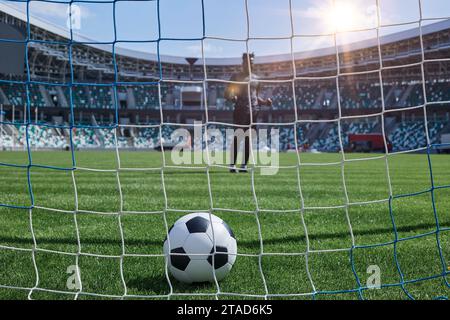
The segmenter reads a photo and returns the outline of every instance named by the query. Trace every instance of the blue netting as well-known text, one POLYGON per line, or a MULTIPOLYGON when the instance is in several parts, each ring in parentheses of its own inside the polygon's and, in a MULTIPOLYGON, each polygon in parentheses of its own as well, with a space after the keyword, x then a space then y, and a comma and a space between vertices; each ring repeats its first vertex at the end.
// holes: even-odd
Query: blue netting
MULTIPOLYGON (((24 127, 28 163, 23 165, 6 163, 0 163, 2 167, 26 170, 30 205, 16 205, 5 203, 0 203, 1 207, 24 210, 30 210, 30 215, 35 207, 35 196, 33 192, 31 172, 32 168, 38 168, 51 170, 72 171, 78 170, 75 154, 74 131, 85 128, 92 129, 102 129, 114 131, 119 128, 119 118, 118 91, 121 86, 129 86, 133 85, 142 86, 150 85, 157 86, 159 90, 163 79, 163 67, 160 55, 160 42, 165 41, 203 41, 208 38, 206 33, 204 0, 201 1, 202 13, 202 36, 197 38, 181 39, 163 37, 161 30, 160 9, 160 0, 156 0, 157 6, 158 28, 158 39, 145 41, 122 40, 117 38, 116 4, 127 0, 101 1, 86 0, 70 1, 70 5, 78 3, 96 3, 109 4, 113 5, 114 35, 114 40, 110 42, 82 42, 74 40, 73 28, 70 28, 70 38, 66 41, 34 40, 31 35, 30 12, 30 0, 22 1, 7 0, 10 2, 19 2, 26 3, 27 23, 27 34, 25 40, 13 40, 1 39, 1 43, 13 42, 25 44, 26 68, 26 80, 0 79, 0 83, 7 84, 24 85, 26 89, 26 116, 24 121, 20 123, 5 120, 1 124, 24 127), (120 81, 118 74, 118 65, 116 59, 116 48, 119 43, 140 43, 138 42, 156 43, 159 69, 159 78, 154 81, 120 81), (104 44, 112 46, 114 81, 108 84, 96 83, 77 82, 74 69, 73 52, 74 45, 104 44), (70 72, 70 80, 66 83, 61 83, 38 81, 32 78, 29 61, 29 45, 33 43, 40 43, 50 45, 62 45, 68 47, 68 52, 70 72), (30 136, 34 126, 53 128, 68 129, 70 134, 71 167, 59 167, 34 163, 30 136), (112 123, 105 125, 90 125, 77 123, 74 112, 76 86, 111 87, 115 98, 113 104, 114 118, 112 123), (69 92, 69 106, 70 110, 69 125, 58 125, 41 122, 33 117, 33 108, 31 98, 33 85, 57 86, 67 88, 69 92)), ((348 265, 355 277, 355 282, 352 289, 335 291, 315 290, 306 294, 315 299, 321 295, 332 295, 358 293, 359 298, 364 299, 366 291, 370 288, 363 284, 356 270, 355 259, 355 253, 359 250, 380 247, 393 247, 392 253, 397 269, 399 279, 398 283, 381 283, 381 289, 396 287, 401 288, 407 298, 414 299, 414 294, 408 290, 407 285, 437 279, 442 281, 446 287, 450 288, 447 277, 450 273, 443 253, 440 235, 444 232, 450 232, 450 228, 443 228, 440 223, 435 201, 435 194, 437 190, 450 189, 450 185, 435 185, 433 170, 432 154, 435 149, 449 146, 430 143, 430 139, 425 139, 427 144, 421 151, 426 151, 428 162, 430 181, 430 188, 421 192, 397 195, 391 194, 388 200, 394 240, 372 245, 360 245, 354 244, 348 251, 349 256, 348 265), (398 256, 398 245, 404 242, 435 235, 436 247, 439 253, 441 273, 421 278, 407 279, 403 271, 398 256), (396 213, 393 207, 393 202, 402 198, 412 198, 425 194, 430 194, 435 222, 435 230, 431 232, 408 237, 400 237, 397 229, 396 218, 396 213)), ((297 118, 291 131, 296 137, 295 145, 301 141, 302 132, 300 126, 304 124, 297 118)), ((161 132, 166 124, 161 116, 161 119, 152 119, 151 126, 156 120, 157 124, 154 129, 161 132)), ((335 145, 342 150, 342 134, 337 132, 335 145)), ((40 249, 34 238, 34 246, 30 253, 34 256, 40 249)), ((30 296, 34 290, 44 289, 39 287, 39 277, 35 287, 30 289, 30 296)), ((448 299, 444 295, 434 299, 448 299)), ((270 297, 270 291, 262 297, 270 297)), ((426 111, 427 106, 426 100, 423 107, 426 111)), ((14 287, 0 284, 4 288, 14 287)), ((297 99, 288 99, 291 103, 297 99)), ((144 137, 152 133, 143 133, 144 137)), ((39 271, 35 263, 37 276, 39 271)), ((287 103, 282 100, 279 105, 287 103)), ((340 127, 341 114, 338 120, 340 127)), ((48 0, 43 2, 57 2, 48 0)), ((411 146, 404 149, 411 150, 411 146)), ((246 40, 248 46, 249 36, 246 40)), ((219 291, 216 296, 221 296, 219 291)), ((424 92, 425 101, 427 95, 424 92)), ((283 94, 280 89, 279 95, 283 94)))

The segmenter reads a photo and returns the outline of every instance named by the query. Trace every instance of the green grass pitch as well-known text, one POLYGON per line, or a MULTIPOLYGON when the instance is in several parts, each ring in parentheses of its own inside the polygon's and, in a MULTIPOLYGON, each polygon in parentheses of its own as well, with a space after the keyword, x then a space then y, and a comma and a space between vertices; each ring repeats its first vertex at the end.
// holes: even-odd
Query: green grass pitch
MULTIPOLYGON (((354 272, 364 287, 369 276, 366 269, 371 265, 379 265, 383 289, 361 291, 365 299, 407 299, 400 285, 399 267, 406 283, 404 287, 415 299, 432 299, 449 295, 450 289, 444 282, 443 269, 437 245, 435 218, 432 205, 430 173, 426 154, 394 155, 387 158, 393 195, 415 194, 392 200, 392 211, 400 241, 394 246, 395 236, 388 203, 389 193, 385 159, 378 159, 376 155, 348 155, 350 159, 369 157, 373 160, 345 162, 345 182, 350 203, 371 203, 350 205, 347 210, 357 247, 352 252, 353 270, 350 258, 351 238, 345 207, 346 201, 340 164, 318 165, 341 161, 338 154, 301 154, 300 182, 304 206, 303 214, 311 250, 306 261, 307 240, 301 214, 302 206, 296 168, 281 169, 276 176, 254 175, 254 193, 252 193, 252 174, 231 175, 226 169, 209 168, 209 181, 205 169, 187 169, 165 168, 162 176, 161 170, 119 170, 120 188, 115 170, 118 166, 115 152, 85 152, 75 152, 77 167, 99 169, 104 171, 78 170, 74 173, 80 211, 76 216, 82 253, 78 256, 83 290, 78 299, 92 299, 91 293, 120 298, 125 293, 130 296, 159 296, 164 299, 171 292, 166 276, 162 246, 166 233, 165 217, 169 226, 185 213, 176 210, 208 210, 213 205, 215 214, 227 221, 237 236, 239 257, 231 273, 220 285, 219 299, 254 297, 312 299, 312 286, 307 273, 307 265, 317 293, 315 299, 358 299, 358 292, 341 292, 358 288, 354 272), (164 179, 168 208, 165 213, 143 214, 138 212, 162 212, 166 205, 161 184, 164 179), (122 249, 120 223, 123 229, 125 255, 121 261, 122 249), (121 194, 123 215, 113 214, 121 210, 121 194), (88 214, 89 211, 112 214, 88 214), (427 281, 413 281, 430 277, 427 281)), ((74 215, 75 195, 71 172, 32 167, 30 173, 35 206, 31 213, 31 220, 38 250, 33 252, 38 272, 38 283, 32 255, 33 239, 30 227, 30 210, 0 207, 0 299, 26 299, 32 287, 31 299, 74 299, 76 291, 67 289, 68 267, 76 263, 78 248, 74 215), (68 211, 53 211, 40 208, 51 208, 68 211), (10 289, 5 286, 19 287, 23 289, 10 289)), ((431 155, 435 187, 434 195, 437 215, 442 229, 438 236, 446 263, 450 263, 450 188, 443 188, 450 185, 450 157, 446 155, 431 155)), ((0 166, 0 203, 27 206, 31 205, 27 181, 27 169, 0 166)), ((162 154, 155 152, 124 152, 120 151, 120 168, 137 169, 162 167, 162 154)), ((214 284, 183 285, 172 279, 173 299, 216 298, 217 288, 214 284)), ((32 152, 33 164, 71 167, 71 152, 32 152)), ((0 163, 25 165, 29 162, 25 152, 0 152, 0 163)), ((296 154, 280 154, 280 166, 297 165, 296 154)), ((168 163, 170 154, 164 154, 168 163)))

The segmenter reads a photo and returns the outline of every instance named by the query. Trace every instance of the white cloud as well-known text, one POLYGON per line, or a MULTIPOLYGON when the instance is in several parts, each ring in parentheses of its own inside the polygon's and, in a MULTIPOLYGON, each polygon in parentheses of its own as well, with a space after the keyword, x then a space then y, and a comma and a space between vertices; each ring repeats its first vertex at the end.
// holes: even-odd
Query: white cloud
MULTIPOLYGON (((219 56, 223 54, 223 47, 218 46, 210 44, 205 42, 203 46, 203 50, 205 54, 209 57, 219 56)), ((187 50, 192 54, 196 56, 201 56, 202 52, 202 48, 201 45, 192 45, 187 47, 187 50)))
POLYGON ((294 11, 294 15, 301 18, 318 19, 322 17, 323 15, 324 10, 322 7, 322 6, 315 5, 302 10, 298 10, 294 11))
MULTIPOLYGON (((64 19, 64 20, 68 18, 69 6, 65 4, 59 4, 47 2, 43 2, 33 1, 30 5, 30 15, 39 18, 51 18, 61 20, 59 19, 64 19)), ((75 10, 75 6, 79 7, 82 19, 86 19, 95 17, 95 14, 85 6, 78 4, 73 4, 72 7, 73 13, 75 10)))

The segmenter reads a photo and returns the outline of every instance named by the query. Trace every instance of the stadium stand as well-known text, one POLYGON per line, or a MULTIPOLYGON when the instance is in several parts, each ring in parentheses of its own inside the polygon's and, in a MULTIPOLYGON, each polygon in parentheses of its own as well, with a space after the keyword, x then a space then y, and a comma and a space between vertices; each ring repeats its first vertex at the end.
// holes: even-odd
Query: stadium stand
MULTIPOLYGON (((406 121, 399 124, 389 136, 389 138, 393 145, 393 151, 405 151, 412 150, 423 147, 427 145, 426 130, 424 120, 420 121, 406 121)), ((428 121, 428 132, 431 144, 439 144, 442 131, 448 124, 448 122, 440 121, 428 121)))
POLYGON ((446 101, 446 102, 450 101, 450 83, 446 81, 447 82, 442 82, 432 81, 427 84, 427 97, 429 102, 439 102, 446 101))
MULTIPOLYGON (((164 123, 191 123, 195 119, 205 120, 204 110, 207 105, 209 121, 230 123, 234 105, 224 97, 226 84, 222 80, 229 80, 231 75, 240 71, 240 58, 206 58, 204 67, 202 59, 188 61, 185 57, 162 56, 159 62, 156 55, 116 48, 117 77, 121 85, 115 85, 114 62, 109 45, 76 43, 72 48, 73 78, 72 94, 66 85, 71 77, 67 69, 69 51, 63 30, 50 26, 44 21, 37 20, 29 27, 33 39, 43 40, 29 44, 31 82, 28 86, 31 116, 41 124, 73 126, 73 147, 78 148, 113 148, 117 145, 121 148, 151 149, 159 146, 159 127, 138 127, 161 124, 161 106, 164 123), (188 80, 204 80, 206 75, 206 106, 201 102, 198 106, 186 105, 182 95, 183 87, 191 86, 203 93, 202 84, 188 84, 188 80), (110 127, 112 123, 127 123, 128 129, 110 127)), ((439 77, 442 66, 427 67, 425 87, 422 83, 421 67, 411 67, 403 75, 394 71, 383 71, 383 84, 377 73, 364 73, 379 68, 378 51, 377 42, 369 40, 349 46, 349 51, 340 61, 341 74, 361 72, 364 76, 339 76, 339 102, 336 80, 336 58, 334 47, 316 51, 294 53, 296 72, 292 87, 292 54, 256 57, 254 71, 265 82, 261 84, 261 95, 273 98, 273 109, 258 112, 258 122, 294 123, 295 117, 294 106, 297 105, 297 117, 303 121, 296 126, 280 126, 280 146, 283 151, 305 145, 322 152, 334 152, 340 149, 338 129, 335 123, 328 122, 318 125, 307 121, 336 120, 339 103, 345 116, 372 114, 382 111, 381 90, 384 97, 384 104, 387 110, 397 109, 388 116, 395 118, 387 126, 387 134, 393 145, 393 151, 415 150, 427 144, 422 110, 407 113, 401 110, 421 106, 425 103, 424 86, 426 90, 429 139, 431 143, 439 143, 441 134, 450 132, 450 83, 439 77), (295 127, 297 127, 297 144, 295 140, 295 127)), ((7 123, 15 118, 16 123, 25 119, 23 109, 27 106, 27 75, 23 74, 0 74, 0 103, 4 109, 4 124, 0 136, 0 148, 25 148, 25 126, 15 127, 7 123)), ((413 63, 421 59, 420 47, 408 45, 417 40, 417 33, 412 30, 381 38, 385 66, 413 63)), ((449 38, 445 36, 450 31, 450 19, 424 26, 423 37, 427 47, 427 56, 449 57, 449 38)), ((31 125, 29 129, 30 145, 34 148, 65 148, 70 145, 69 130, 31 125)), ((356 121, 342 124, 342 144, 348 144, 348 134, 381 132, 381 122, 356 121)), ((2 5, 0 21, 23 31, 27 23, 15 12, 2 5)), ((163 141, 171 143, 171 134, 176 129, 164 124, 161 128, 163 141)))
POLYGON ((90 88, 89 88, 88 92, 89 100, 89 106, 92 106, 93 108, 104 109, 113 109, 114 105, 112 95, 112 88, 108 86, 109 87, 100 87, 94 86, 90 88))
POLYGON ((142 129, 138 129, 133 138, 133 144, 135 148, 140 149, 150 149, 155 148, 153 147, 157 145, 159 138, 159 128, 146 128, 142 129))
POLYGON ((297 107, 300 109, 325 108, 333 108, 333 101, 336 97, 336 91, 335 87, 328 86, 321 84, 315 86, 304 84, 296 84, 295 88, 296 92, 296 99, 297 107))
POLYGON ((341 89, 340 95, 341 99, 341 107, 345 109, 361 109, 376 108, 381 106, 381 92, 379 86, 375 86, 367 83, 361 82, 356 82, 356 86, 354 82, 348 83, 342 84, 341 89))
POLYGON ((154 86, 137 86, 133 87, 133 91, 136 109, 159 109, 158 87, 154 86))
MULTIPOLYGON (((324 130, 324 134, 318 139, 312 143, 312 148, 324 152, 335 152, 340 150, 339 131, 338 127, 334 124, 329 124, 329 130, 324 130)), ((380 124, 374 122, 363 122, 359 123, 353 123, 347 124, 343 123, 341 127, 341 133, 342 141, 344 148, 348 143, 348 135, 353 134, 364 134, 373 133, 375 128, 380 124)))
POLYGON ((274 110, 292 110, 293 106, 294 97, 293 93, 292 84, 290 83, 274 85, 266 87, 263 87, 264 91, 264 96, 272 97, 274 110))
MULTIPOLYGON (((60 134, 57 133, 54 128, 32 125, 28 127, 28 139, 30 148, 43 149, 62 149, 68 145, 65 138, 60 134)), ((17 126, 18 132, 17 140, 20 145, 26 147, 27 145, 27 132, 26 134, 27 126, 17 126)))
POLYGON ((14 147, 14 143, 13 138, 11 135, 7 135, 4 134, 0 135, 0 150, 8 150, 13 148, 14 147))

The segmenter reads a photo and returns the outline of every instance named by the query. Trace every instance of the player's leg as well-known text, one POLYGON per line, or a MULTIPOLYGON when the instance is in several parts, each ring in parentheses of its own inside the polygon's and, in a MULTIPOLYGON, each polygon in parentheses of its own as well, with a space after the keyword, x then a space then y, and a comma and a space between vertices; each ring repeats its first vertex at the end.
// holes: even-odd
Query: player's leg
POLYGON ((247 130, 245 134, 244 145, 244 161, 239 171, 242 172, 247 172, 247 167, 250 155, 250 141, 249 130, 247 130))
POLYGON ((247 167, 250 155, 251 142, 250 135, 252 134, 251 131, 252 130, 250 114, 247 114, 245 120, 245 125, 249 126, 245 131, 241 140, 242 141, 243 139, 244 145, 244 160, 240 167, 239 172, 247 172, 247 167))
POLYGON ((236 173, 236 164, 237 160, 238 150, 239 143, 238 138, 235 131, 232 142, 230 148, 230 153, 231 151, 230 158, 230 172, 232 173, 236 173))

